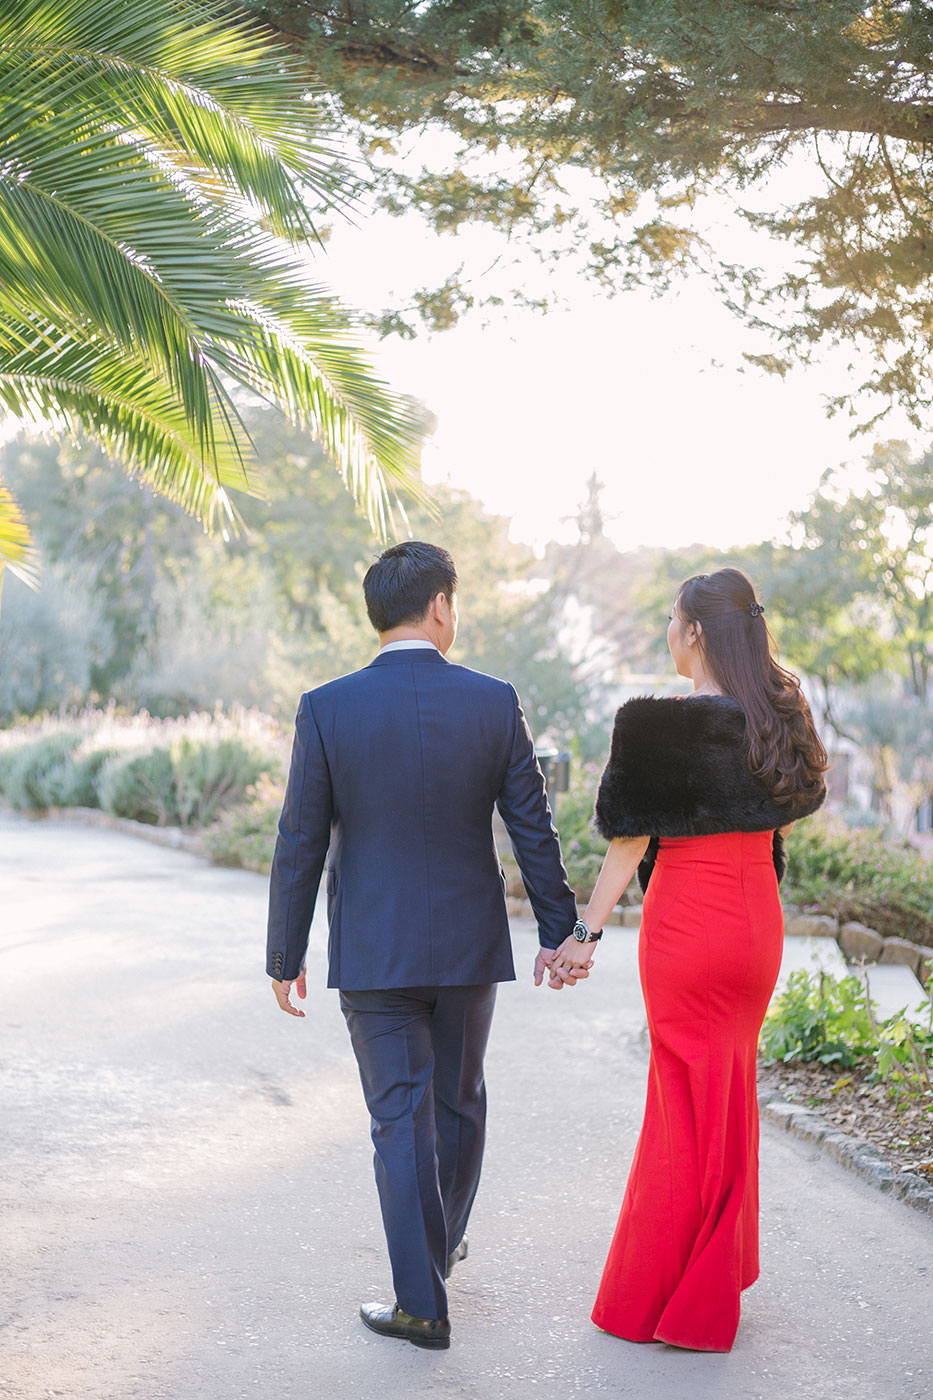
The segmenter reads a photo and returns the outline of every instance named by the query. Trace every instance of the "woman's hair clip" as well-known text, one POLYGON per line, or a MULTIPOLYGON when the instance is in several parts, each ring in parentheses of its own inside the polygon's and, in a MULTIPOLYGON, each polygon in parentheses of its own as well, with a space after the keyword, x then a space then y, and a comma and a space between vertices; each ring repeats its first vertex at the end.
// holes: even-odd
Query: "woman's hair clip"
POLYGON ((764 614, 765 610, 764 606, 757 602, 752 602, 749 606, 749 612, 752 617, 756 618, 764 614))

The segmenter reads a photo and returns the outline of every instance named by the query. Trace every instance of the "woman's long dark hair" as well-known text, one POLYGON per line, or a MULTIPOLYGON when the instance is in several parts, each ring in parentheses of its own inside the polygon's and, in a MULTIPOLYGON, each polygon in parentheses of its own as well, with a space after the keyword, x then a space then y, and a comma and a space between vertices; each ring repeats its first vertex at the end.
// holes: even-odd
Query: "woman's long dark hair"
POLYGON ((682 622, 698 625, 698 642, 708 675, 718 688, 738 702, 745 714, 748 764, 752 773, 762 781, 778 804, 790 804, 798 797, 815 795, 821 788, 828 761, 797 676, 780 666, 774 658, 774 645, 750 581, 740 570, 725 568, 712 574, 690 577, 679 589, 675 609, 682 622))

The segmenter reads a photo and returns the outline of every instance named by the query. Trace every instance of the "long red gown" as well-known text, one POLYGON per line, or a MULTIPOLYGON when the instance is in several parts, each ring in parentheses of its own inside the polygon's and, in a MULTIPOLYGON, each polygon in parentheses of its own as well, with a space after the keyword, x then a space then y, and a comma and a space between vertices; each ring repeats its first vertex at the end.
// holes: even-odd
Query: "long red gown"
POLYGON ((645 1116, 620 1214, 591 1318, 601 1328, 631 1341, 659 1341, 696 1350, 729 1351, 739 1323, 740 1293, 758 1277, 758 1115, 756 1089, 756 1043, 781 964, 783 920, 772 856, 772 832, 662 839, 645 899, 639 947, 640 974, 648 1016, 651 1052, 645 1116))

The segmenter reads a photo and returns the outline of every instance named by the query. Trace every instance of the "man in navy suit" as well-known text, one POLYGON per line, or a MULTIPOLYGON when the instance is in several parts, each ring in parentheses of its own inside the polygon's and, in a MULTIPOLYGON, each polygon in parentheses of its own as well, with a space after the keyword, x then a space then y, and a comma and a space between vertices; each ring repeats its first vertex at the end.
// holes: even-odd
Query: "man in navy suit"
POLYGON ((445 661, 457 629, 455 566, 445 549, 410 541, 386 550, 365 575, 364 589, 369 617, 379 635, 380 652, 367 667, 302 695, 271 877, 267 968, 281 1009, 303 1017, 289 999, 291 985, 304 997, 306 947, 325 857, 329 926, 329 986, 338 988, 372 1121, 376 1176, 395 1288, 394 1306, 363 1305, 360 1318, 372 1330, 430 1348, 450 1346, 446 1277, 466 1252, 464 1232, 480 1176, 485 1134, 484 1057, 498 982, 514 979, 503 875, 491 830, 494 807, 504 820, 538 924, 537 983, 577 919, 535 750, 516 694, 511 684, 445 661))

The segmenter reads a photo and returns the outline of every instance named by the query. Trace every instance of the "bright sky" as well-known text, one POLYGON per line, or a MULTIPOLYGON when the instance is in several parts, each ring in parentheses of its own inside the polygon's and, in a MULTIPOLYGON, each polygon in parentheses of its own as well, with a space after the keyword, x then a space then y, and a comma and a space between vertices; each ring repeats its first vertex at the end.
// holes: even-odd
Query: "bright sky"
MULTIPOLYGON (((608 531, 622 549, 643 545, 675 547, 699 541, 725 548, 779 535, 788 511, 804 506, 825 469, 843 462, 860 463, 876 438, 849 439, 850 419, 825 417, 824 398, 847 384, 847 357, 839 354, 783 380, 742 364, 741 351, 771 349, 736 323, 700 274, 664 301, 640 291, 610 299, 568 269, 543 273, 529 260, 529 288, 540 291, 545 275, 557 288, 567 309, 545 315, 507 308, 471 312, 454 330, 405 342, 394 336, 372 344, 380 368, 395 386, 422 399, 438 418, 437 434, 424 459, 426 478, 466 488, 492 511, 514 517, 512 535, 539 545, 549 538, 573 536, 564 522, 584 496, 586 480, 594 470, 606 484, 604 507, 613 520, 608 531)), ((438 286, 461 264, 480 292, 506 290, 513 272, 499 267, 483 276, 505 242, 484 228, 437 237, 414 216, 373 215, 355 229, 339 225, 315 269, 347 302, 376 312, 389 304, 405 306, 415 289, 438 286)), ((725 207, 709 204, 707 225, 737 247, 744 237, 725 207)), ((893 415, 875 437, 912 437, 902 416, 893 415)))

